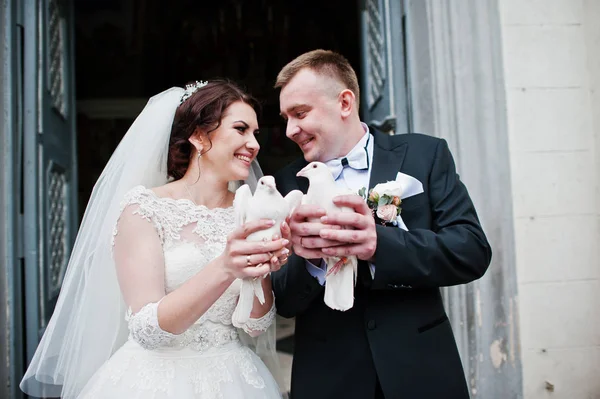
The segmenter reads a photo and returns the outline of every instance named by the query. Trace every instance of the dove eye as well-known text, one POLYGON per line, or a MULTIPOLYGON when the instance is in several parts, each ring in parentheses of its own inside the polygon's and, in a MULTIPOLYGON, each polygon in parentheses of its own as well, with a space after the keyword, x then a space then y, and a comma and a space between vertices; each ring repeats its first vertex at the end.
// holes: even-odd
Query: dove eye
POLYGON ((317 168, 317 165, 313 165, 313 168, 317 168))

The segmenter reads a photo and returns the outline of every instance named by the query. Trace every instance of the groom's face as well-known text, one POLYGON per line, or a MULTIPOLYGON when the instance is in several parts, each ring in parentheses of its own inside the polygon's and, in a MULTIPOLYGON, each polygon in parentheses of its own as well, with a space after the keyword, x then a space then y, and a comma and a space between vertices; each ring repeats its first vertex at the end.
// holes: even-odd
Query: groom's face
POLYGON ((339 82, 332 78, 315 72, 310 69, 306 68, 299 71, 282 89, 280 95, 280 108, 281 116, 287 121, 286 135, 300 147, 307 162, 317 161, 324 162, 345 154, 340 154, 344 146, 344 128, 339 95, 343 88, 339 82))

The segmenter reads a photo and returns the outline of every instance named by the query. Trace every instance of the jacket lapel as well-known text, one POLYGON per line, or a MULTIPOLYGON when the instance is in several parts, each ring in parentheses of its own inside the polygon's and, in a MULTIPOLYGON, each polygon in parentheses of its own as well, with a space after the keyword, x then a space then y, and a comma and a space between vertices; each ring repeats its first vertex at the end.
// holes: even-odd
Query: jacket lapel
POLYGON ((377 184, 389 181, 395 181, 397 173, 401 168, 407 152, 408 144, 397 140, 392 140, 392 136, 373 130, 374 139, 373 161, 369 184, 369 191, 377 184))

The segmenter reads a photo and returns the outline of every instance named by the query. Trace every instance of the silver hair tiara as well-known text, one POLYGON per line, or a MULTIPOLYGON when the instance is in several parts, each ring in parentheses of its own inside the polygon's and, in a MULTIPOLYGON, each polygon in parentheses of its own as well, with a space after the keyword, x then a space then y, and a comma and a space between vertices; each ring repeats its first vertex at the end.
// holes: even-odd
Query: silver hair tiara
POLYGON ((190 97, 199 89, 207 85, 208 81, 195 81, 197 82, 186 85, 184 93, 182 96, 180 101, 180 105, 190 97))

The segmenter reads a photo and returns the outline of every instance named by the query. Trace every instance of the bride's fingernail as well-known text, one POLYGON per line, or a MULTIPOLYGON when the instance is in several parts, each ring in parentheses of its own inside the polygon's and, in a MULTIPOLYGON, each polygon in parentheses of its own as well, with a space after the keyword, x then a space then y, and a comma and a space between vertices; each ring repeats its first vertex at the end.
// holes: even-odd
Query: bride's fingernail
POLYGON ((272 226, 273 225, 277 222, 276 221, 272 219, 267 222, 267 223, 272 226))
POLYGON ((326 216, 321 217, 321 223, 322 223, 326 224, 328 221, 328 217, 326 216))
POLYGON ((287 255, 289 252, 290 251, 286 248, 285 247, 282 251, 283 256, 284 255, 287 255))
POLYGON ((289 244, 289 240, 285 239, 282 241, 282 243, 285 247, 286 246, 289 244))

